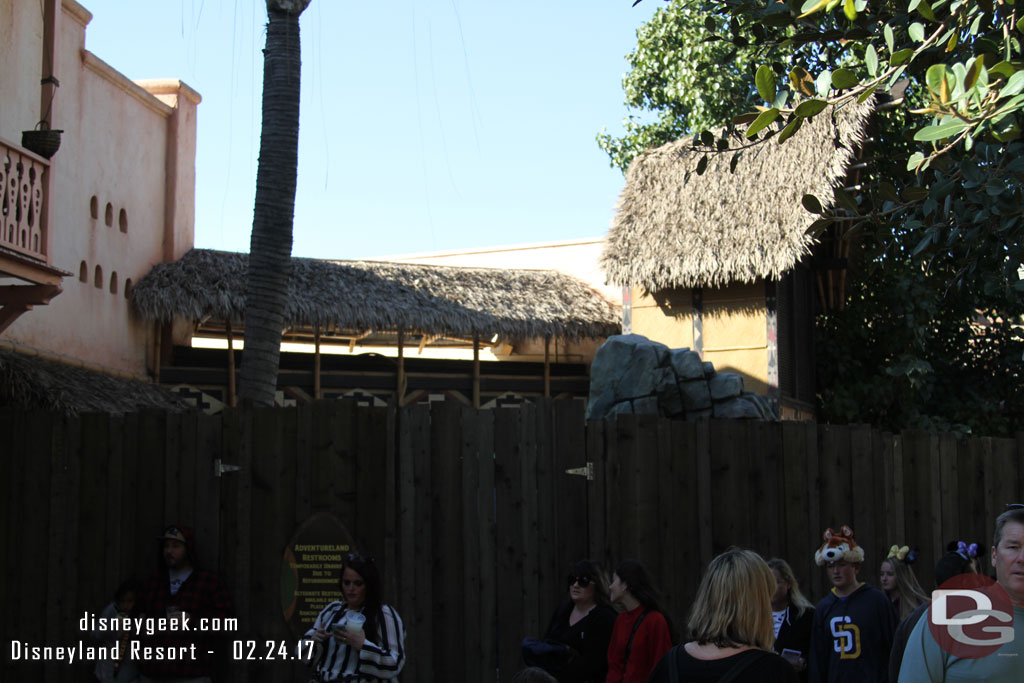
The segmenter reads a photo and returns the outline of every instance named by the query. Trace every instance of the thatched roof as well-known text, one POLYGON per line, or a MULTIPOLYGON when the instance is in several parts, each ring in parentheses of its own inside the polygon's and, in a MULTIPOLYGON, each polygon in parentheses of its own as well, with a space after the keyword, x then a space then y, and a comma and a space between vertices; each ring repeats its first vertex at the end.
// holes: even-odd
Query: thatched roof
MULTIPOLYGON (((285 319, 288 326, 333 326, 348 330, 381 332, 399 330, 468 337, 476 333, 487 339, 495 334, 515 340, 549 335, 571 339, 605 337, 620 332, 619 314, 613 305, 576 278, 554 271, 477 268, 366 261, 332 261, 294 257, 285 319)), ((136 309, 145 319, 165 321, 180 317, 195 321, 209 318, 238 321, 244 317, 248 254, 194 249, 174 263, 158 265, 136 285, 131 295, 136 309)))
POLYGON ((98 412, 119 414, 147 409, 180 411, 188 407, 175 393, 168 389, 143 381, 121 378, 85 368, 0 348, 0 404, 30 410, 45 410, 72 416, 83 413, 98 412))
POLYGON ((776 136, 756 145, 736 136, 729 146, 748 148, 711 154, 704 174, 695 172, 704 152, 694 149, 690 137, 645 152, 631 163, 601 259, 608 281, 622 285, 643 286, 650 292, 672 287, 720 286, 733 281, 751 282, 760 278, 779 277, 807 253, 813 240, 806 231, 817 217, 800 204, 804 194, 814 194, 827 210, 833 203, 833 191, 845 176, 856 147, 862 142, 867 119, 873 107, 871 100, 861 105, 852 104, 830 114, 826 111, 805 122, 793 137, 779 145, 776 136), (740 155, 734 170, 730 168, 736 155, 740 155))

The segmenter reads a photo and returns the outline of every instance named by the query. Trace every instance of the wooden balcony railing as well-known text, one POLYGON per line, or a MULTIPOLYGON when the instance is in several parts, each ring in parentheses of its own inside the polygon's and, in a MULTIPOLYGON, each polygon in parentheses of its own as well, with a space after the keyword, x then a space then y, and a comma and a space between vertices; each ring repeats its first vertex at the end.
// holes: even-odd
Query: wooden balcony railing
POLYGON ((14 251, 47 263, 45 211, 44 178, 49 169, 49 164, 44 158, 0 138, 0 247, 14 251))

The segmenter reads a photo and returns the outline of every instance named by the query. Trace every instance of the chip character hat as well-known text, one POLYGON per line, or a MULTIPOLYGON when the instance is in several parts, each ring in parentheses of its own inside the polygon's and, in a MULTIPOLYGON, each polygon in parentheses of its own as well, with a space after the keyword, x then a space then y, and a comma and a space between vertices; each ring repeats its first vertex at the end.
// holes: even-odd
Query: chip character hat
POLYGON ((815 561, 818 566, 841 560, 854 564, 861 564, 864 560, 864 553, 863 548, 857 545, 853 535, 853 531, 849 526, 843 525, 837 534, 832 528, 827 528, 823 535, 824 543, 815 553, 815 561))
POLYGON ((183 531, 175 526, 170 526, 165 529, 162 535, 158 537, 158 540, 177 540, 184 544, 188 544, 187 540, 183 531))

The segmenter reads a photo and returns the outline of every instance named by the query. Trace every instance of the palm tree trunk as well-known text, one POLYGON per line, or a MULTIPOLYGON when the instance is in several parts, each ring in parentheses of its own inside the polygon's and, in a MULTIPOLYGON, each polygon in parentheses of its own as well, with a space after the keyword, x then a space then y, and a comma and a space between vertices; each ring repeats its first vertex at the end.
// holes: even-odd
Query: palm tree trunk
POLYGON ((300 51, 299 16, 308 3, 268 0, 268 20, 264 65, 261 140, 248 270, 248 278, 239 397, 263 405, 273 405, 277 384, 281 341, 291 268, 292 233, 297 175, 301 56, 300 51))

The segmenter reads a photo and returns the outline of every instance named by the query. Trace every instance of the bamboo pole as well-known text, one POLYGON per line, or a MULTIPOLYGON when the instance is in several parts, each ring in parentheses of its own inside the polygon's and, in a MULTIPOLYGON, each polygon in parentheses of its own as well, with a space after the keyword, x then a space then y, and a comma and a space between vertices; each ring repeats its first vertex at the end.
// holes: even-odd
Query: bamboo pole
POLYGON ((550 397, 550 360, 549 356, 551 335, 546 335, 544 345, 544 397, 550 397))
POLYGON ((479 334, 474 332, 473 339, 473 375, 472 388, 473 408, 480 409, 480 371, 479 348, 479 334))
POLYGON ((321 364, 320 341, 321 333, 319 324, 317 324, 314 329, 314 399, 322 399, 321 378, 321 364))
POLYGON ((398 408, 404 405, 405 384, 406 380, 405 376, 404 357, 404 330, 398 329, 398 340, 397 344, 398 348, 397 383, 396 391, 398 408))
POLYGON ((161 347, 162 331, 162 326, 160 322, 154 323, 155 333, 154 348, 153 371, 153 380, 154 384, 160 384, 161 362, 161 355, 162 351, 161 347))
POLYGON ((226 323, 227 350, 228 352, 228 406, 235 407, 237 403, 236 390, 236 375, 233 340, 233 327, 229 318, 226 323))

